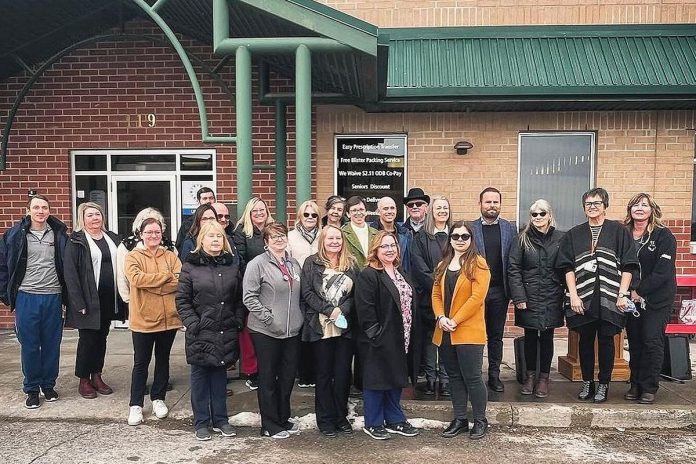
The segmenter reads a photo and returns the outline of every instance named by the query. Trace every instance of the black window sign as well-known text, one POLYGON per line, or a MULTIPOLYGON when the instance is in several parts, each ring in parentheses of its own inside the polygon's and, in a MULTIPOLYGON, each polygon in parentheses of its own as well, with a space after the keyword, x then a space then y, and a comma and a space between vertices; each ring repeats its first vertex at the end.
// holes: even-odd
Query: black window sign
POLYGON ((366 199, 369 218, 366 219, 371 222, 376 219, 376 206, 379 199, 386 196, 391 197, 397 204, 397 221, 402 222, 404 218, 403 198, 405 193, 406 179, 406 157, 407 135, 372 136, 364 135, 342 135, 335 138, 336 168, 336 193, 346 198, 355 195, 359 195, 366 199))

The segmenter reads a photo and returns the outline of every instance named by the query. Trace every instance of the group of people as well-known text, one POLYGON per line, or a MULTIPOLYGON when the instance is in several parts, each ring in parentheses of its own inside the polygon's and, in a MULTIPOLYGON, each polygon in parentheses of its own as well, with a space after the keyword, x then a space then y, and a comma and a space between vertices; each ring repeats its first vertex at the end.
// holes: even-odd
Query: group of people
POLYGON ((191 367, 191 401, 196 439, 209 440, 213 431, 229 437, 236 434, 228 422, 226 399, 227 370, 239 360, 248 388, 257 391, 263 437, 286 438, 300 430, 291 418, 290 398, 298 373, 300 385, 315 385, 316 425, 325 437, 354 433, 348 418, 348 397, 352 385, 362 391, 366 433, 374 439, 419 435, 400 407, 401 390, 425 375, 424 393, 451 396, 454 418, 441 435, 449 439, 465 432, 474 440, 486 435, 487 388, 482 375, 484 346, 488 353, 488 388, 499 393, 505 389, 500 377, 505 322, 510 301, 515 305, 515 324, 524 328, 524 352, 527 370, 520 394, 547 397, 555 328, 565 325, 578 332, 582 377, 580 400, 606 401, 614 360, 614 335, 626 327, 630 346, 631 387, 624 398, 649 404, 655 400, 663 354, 663 335, 676 290, 674 235, 661 222, 662 211, 649 194, 641 193, 630 200, 624 223, 605 219, 610 196, 598 187, 583 194, 582 205, 588 221, 564 233, 557 231, 552 206, 542 198, 532 203, 523 231, 500 217, 502 195, 490 186, 479 194, 480 217, 472 221, 453 221, 449 199, 412 188, 404 200, 409 215, 404 223, 396 222, 397 208, 393 198, 379 199, 376 220, 370 224, 364 198, 331 196, 322 210, 314 200, 300 204, 292 231, 274 220, 262 198, 252 197, 235 226, 225 205, 216 202, 213 190, 203 187, 197 195, 200 206, 183 224, 175 244, 166 239, 164 219, 156 209, 146 208, 134 219, 132 235, 121 241, 107 229, 103 207, 90 201, 79 205, 73 233, 50 213, 49 199, 35 194, 27 203, 27 216, 5 233, 0 244, 0 299, 15 311, 28 409, 59 398, 55 388, 65 304, 65 325, 80 330, 75 365, 79 395, 91 399, 114 392, 102 377, 110 322, 127 318, 132 335, 133 361, 128 424, 142 424, 148 370, 154 350, 154 377, 149 393, 155 417, 168 416, 169 357, 177 332, 184 327, 186 358, 191 367), (598 342, 599 382, 594 379, 595 338, 598 342), (469 402, 474 416, 471 429, 467 416, 469 402))

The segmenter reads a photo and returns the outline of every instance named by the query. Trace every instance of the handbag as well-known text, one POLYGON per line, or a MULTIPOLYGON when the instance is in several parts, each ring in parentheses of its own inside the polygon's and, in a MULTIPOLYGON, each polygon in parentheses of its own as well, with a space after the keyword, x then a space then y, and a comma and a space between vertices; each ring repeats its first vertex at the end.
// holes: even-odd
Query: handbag
POLYGON ((692 299, 690 300, 683 300, 681 306, 679 313, 679 319, 682 324, 692 325, 696 325, 696 300, 692 299))

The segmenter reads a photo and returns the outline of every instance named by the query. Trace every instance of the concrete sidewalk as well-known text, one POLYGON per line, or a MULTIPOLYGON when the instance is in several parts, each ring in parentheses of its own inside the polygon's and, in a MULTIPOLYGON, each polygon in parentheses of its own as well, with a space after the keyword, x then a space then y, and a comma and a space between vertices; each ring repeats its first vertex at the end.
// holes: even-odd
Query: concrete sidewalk
MULTIPOLYGON (((575 400, 579 385, 562 378, 552 365, 550 393, 549 398, 543 400, 521 396, 515 376, 511 339, 506 339, 503 367, 501 377, 507 387, 504 394, 489 393, 488 417, 491 424, 569 428, 675 428, 696 425, 696 382, 688 381, 682 384, 663 381, 655 405, 640 405, 622 400, 628 385, 622 382, 611 383, 608 402, 600 405, 575 400)), ((115 390, 114 394, 91 400, 82 399, 77 392, 77 382, 73 370, 78 333, 74 330, 65 330, 63 338, 60 375, 56 387, 61 399, 53 403, 45 403, 37 410, 24 409, 24 395, 21 390, 22 377, 19 359, 19 345, 12 331, 0 332, 0 403, 0 417, 45 420, 114 421, 125 423, 127 418, 132 356, 131 336, 127 330, 113 330, 109 337, 107 358, 104 370, 104 378, 115 390)), ((174 389, 168 393, 166 401, 170 408, 170 417, 188 422, 191 418, 189 387, 189 369, 184 356, 183 333, 177 335, 171 357, 171 379, 174 389)), ((403 405, 409 418, 419 418, 418 424, 435 428, 451 420, 451 404, 449 399, 440 400, 426 397, 416 390, 414 399, 403 399, 403 405)), ((233 380, 230 385, 235 394, 228 399, 228 408, 232 423, 239 425, 254 425, 258 423, 258 408, 256 394, 245 387, 243 380, 233 380)), ((314 400, 313 390, 295 387, 293 394, 293 415, 304 417, 303 426, 307 428, 313 425, 314 400)), ((566 339, 557 339, 556 356, 565 353, 566 339)), ((147 420, 156 420, 151 414, 151 404, 146 396, 144 412, 147 420)), ((357 401, 352 405, 357 415, 361 414, 361 401, 357 401)), ((362 423, 360 417, 355 425, 362 423)))

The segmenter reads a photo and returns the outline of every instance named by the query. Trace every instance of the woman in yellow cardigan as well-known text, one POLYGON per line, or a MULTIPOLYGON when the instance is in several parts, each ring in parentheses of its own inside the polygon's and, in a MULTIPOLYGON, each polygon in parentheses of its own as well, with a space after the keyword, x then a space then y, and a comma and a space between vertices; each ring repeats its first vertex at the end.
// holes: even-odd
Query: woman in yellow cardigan
POLYGON ((469 430, 467 415, 467 401, 471 401, 474 423, 469 435, 471 439, 480 439, 485 435, 488 424, 486 417, 487 391, 481 375, 484 345, 486 344, 486 331, 484 315, 484 302, 490 282, 490 271, 485 260, 477 252, 472 231, 464 221, 458 221, 452 225, 448 244, 444 252, 442 260, 435 269, 432 297, 433 308, 436 319, 436 326, 432 342, 440 347, 440 355, 450 379, 451 396, 455 418, 443 432, 442 437, 451 438, 469 430))

